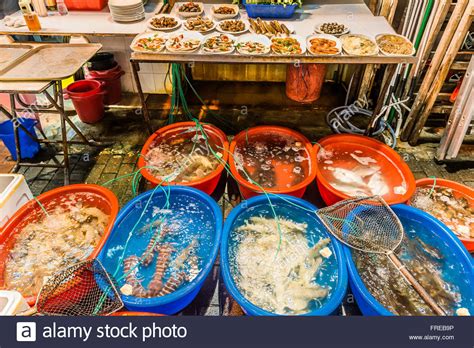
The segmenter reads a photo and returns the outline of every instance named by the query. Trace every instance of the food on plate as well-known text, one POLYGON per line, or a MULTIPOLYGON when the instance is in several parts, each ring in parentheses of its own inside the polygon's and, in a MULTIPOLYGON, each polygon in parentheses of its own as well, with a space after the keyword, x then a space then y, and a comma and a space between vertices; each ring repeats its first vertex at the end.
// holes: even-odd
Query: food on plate
POLYGON ((291 37, 285 38, 284 38, 277 37, 272 39, 272 43, 271 47, 274 53, 283 55, 287 55, 302 54, 303 52, 300 42, 296 39, 291 37))
POLYGON ((347 27, 345 25, 337 23, 338 22, 330 22, 328 23, 323 23, 323 24, 319 26, 319 31, 322 33, 334 35, 340 35, 347 31, 347 27))
POLYGON ((264 21, 259 18, 255 19, 249 18, 249 22, 253 32, 257 34, 263 34, 267 36, 282 35, 287 35, 291 34, 291 30, 284 24, 276 20, 268 21, 264 21))
POLYGON ((185 23, 185 27, 189 30, 201 32, 206 32, 212 30, 214 27, 214 22, 211 20, 205 17, 198 16, 198 17, 188 19, 185 23))
POLYGON ((398 35, 388 34, 385 34, 378 36, 376 40, 378 45, 382 52, 387 54, 402 55, 412 55, 414 52, 414 47, 412 43, 406 38, 398 35))
POLYGON ((156 52, 161 50, 163 49, 165 44, 166 44, 167 39, 163 37, 158 34, 157 34, 150 36, 141 38, 136 41, 134 45, 134 49, 140 51, 156 52))
POLYGON ((170 38, 167 44, 167 48, 170 50, 175 51, 191 51, 195 50, 199 48, 201 44, 201 40, 192 37, 188 37, 183 34, 181 34, 170 38))
POLYGON ((337 42, 333 40, 325 38, 313 38, 309 40, 309 51, 314 54, 329 55, 334 55, 339 53, 340 52, 338 48, 337 47, 337 42))
POLYGON ((376 43, 367 37, 361 35, 357 35, 352 34, 341 37, 342 42, 345 52, 351 55, 363 56, 367 56, 376 55, 378 52, 378 48, 376 43))
POLYGON ((204 50, 210 52, 215 52, 228 53, 233 51, 234 47, 234 40, 228 35, 224 34, 220 34, 207 38, 203 45, 204 50))
POLYGON ((219 23, 219 26, 222 31, 235 33, 245 31, 246 27, 244 22, 240 20, 226 20, 219 23))
POLYGON ((202 10, 201 6, 197 3, 191 2, 187 2, 180 6, 178 10, 179 12, 190 13, 198 13, 202 12, 202 10))
POLYGON ((175 28, 178 24, 177 20, 175 18, 166 16, 163 16, 159 17, 155 17, 151 19, 150 24, 153 28, 162 29, 170 29, 175 28))
POLYGON ((236 14, 236 11, 234 7, 226 6, 219 6, 214 8, 214 13, 217 14, 228 15, 232 15, 236 14))
POLYGON ((259 42, 251 40, 247 40, 249 41, 243 41, 241 42, 236 46, 238 51, 243 54, 247 54, 258 55, 265 54, 269 52, 270 48, 269 46, 259 42))

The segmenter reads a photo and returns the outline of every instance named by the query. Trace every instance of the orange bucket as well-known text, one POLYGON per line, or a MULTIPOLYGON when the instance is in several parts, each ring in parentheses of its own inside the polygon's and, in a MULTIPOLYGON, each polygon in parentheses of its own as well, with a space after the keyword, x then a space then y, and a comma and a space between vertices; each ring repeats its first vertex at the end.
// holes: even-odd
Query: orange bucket
MULTIPOLYGON (((161 139, 181 133, 184 131, 196 126, 196 122, 179 122, 161 128, 149 137, 142 149, 138 162, 138 168, 141 169, 141 173, 145 179, 151 183, 154 188, 161 183, 162 186, 171 185, 189 186, 200 190, 210 195, 216 188, 218 184, 224 168, 224 164, 220 164, 213 172, 201 179, 190 182, 170 182, 166 183, 159 178, 153 175, 148 169, 144 168, 146 166, 145 157, 151 146, 161 139)), ((222 148, 222 162, 227 164, 228 154, 228 149, 229 145, 226 134, 218 128, 210 124, 201 124, 203 127, 208 137, 220 142, 219 146, 222 148)))
MULTIPOLYGON (((290 186, 292 182, 289 177, 296 165, 285 163, 278 160, 272 159, 271 163, 274 169, 275 179, 275 188, 265 188, 266 193, 281 194, 286 194, 301 198, 304 194, 308 185, 313 181, 316 175, 315 166, 316 162, 316 158, 310 142, 305 136, 300 133, 288 128, 276 126, 257 126, 241 132, 235 136, 230 146, 231 155, 229 159, 231 173, 238 183, 240 192, 245 199, 247 199, 263 193, 262 189, 257 185, 250 182, 240 174, 236 166, 234 157, 237 146, 256 136, 260 136, 265 137, 272 134, 291 138, 302 143, 302 147, 306 150, 309 160, 305 163, 301 164, 302 170, 307 173, 306 177, 300 182, 290 186)), ((257 170, 257 166, 251 167, 247 163, 243 163, 247 174, 251 175, 257 170)))
MULTIPOLYGON (((455 198, 459 198, 463 197, 468 200, 470 206, 474 208, 474 189, 462 184, 452 181, 444 179, 424 178, 416 181, 416 188, 427 187, 432 187, 435 183, 436 179, 436 187, 447 188, 452 189, 454 194, 455 198)), ((469 252, 474 252, 474 238, 462 238, 457 236, 469 252)), ((408 204, 412 204, 409 201, 408 204)))
MULTIPOLYGON (((395 194, 391 189, 391 193, 383 196, 384 200, 391 205, 403 203, 407 202, 413 195, 416 188, 415 179, 409 167, 396 151, 383 143, 372 138, 360 135, 342 134, 336 134, 324 138, 317 143, 314 147, 317 158, 320 154, 321 148, 328 152, 335 151, 348 153, 360 150, 372 158, 376 160, 389 188, 394 188, 404 181, 406 186, 406 190, 404 194, 395 194)), ((318 160, 316 167, 316 178, 319 191, 325 203, 329 206, 343 200, 354 198, 334 188, 326 178, 327 174, 322 171, 318 160)), ((343 168, 345 163, 337 167, 350 170, 349 166, 351 162, 347 162, 347 168, 343 168)))
MULTIPOLYGON (((44 193, 36 198, 47 209, 51 206, 61 206, 61 198, 67 195, 77 193, 89 193, 94 194, 88 202, 92 206, 96 207, 103 211, 105 214, 110 215, 110 219, 102 237, 89 258, 90 259, 96 258, 108 237, 115 221, 119 208, 118 201, 114 193, 107 189, 98 185, 82 184, 61 187, 44 193)), ((4 276, 6 260, 9 255, 9 252, 15 244, 15 234, 19 233, 26 225, 36 220, 39 214, 41 217, 41 209, 35 199, 31 200, 18 210, 0 231, 0 290, 4 285, 4 276)), ((36 296, 25 298, 30 306, 34 305, 36 301, 36 296)))

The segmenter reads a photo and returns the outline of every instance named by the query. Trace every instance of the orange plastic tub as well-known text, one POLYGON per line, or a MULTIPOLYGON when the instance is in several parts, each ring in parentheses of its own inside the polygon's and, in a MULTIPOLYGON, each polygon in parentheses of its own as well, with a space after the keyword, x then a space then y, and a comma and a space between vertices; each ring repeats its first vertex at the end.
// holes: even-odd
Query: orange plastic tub
MULTIPOLYGON (((119 208, 118 201, 114 193, 107 189, 97 185, 80 184, 61 187, 44 193, 36 198, 47 210, 62 204, 61 199, 70 194, 89 193, 93 194, 87 202, 90 206, 94 206, 100 209, 105 213, 110 215, 110 219, 102 237, 92 253, 89 257, 91 259, 96 257, 102 248, 109 235, 115 221, 119 208)), ((0 290, 4 285, 4 280, 5 262, 11 249, 15 245, 15 240, 14 236, 18 233, 28 224, 36 220, 38 216, 41 216, 42 211, 38 204, 35 200, 31 200, 20 208, 0 231, 0 290)), ((34 305, 36 301, 36 296, 27 297, 28 304, 34 305)))
MULTIPOLYGON (((237 146, 256 136, 262 136, 262 139, 272 134, 290 138, 302 143, 302 147, 306 150, 309 160, 301 163, 302 170, 306 173, 306 177, 302 181, 297 184, 293 185, 288 173, 291 173, 297 164, 285 163, 272 158, 271 165, 274 169, 276 186, 273 188, 265 188, 266 193, 281 194, 287 194, 292 196, 301 198, 304 194, 308 185, 315 179, 316 173, 315 167, 316 165, 316 158, 310 142, 305 136, 298 132, 288 128, 276 126, 257 126, 241 132, 234 138, 230 146, 231 155, 229 159, 230 167, 232 175, 237 181, 241 195, 246 199, 256 196, 263 193, 262 188, 250 182, 239 173, 234 157, 237 146)), ((258 170, 257 166, 250 166, 245 163, 245 172, 250 175, 258 170)))
POLYGON ((202 191, 210 195, 214 192, 224 169, 224 163, 227 163, 229 155, 229 145, 226 134, 218 128, 210 124, 202 124, 207 136, 215 142, 219 147, 222 153, 221 164, 210 174, 198 180, 184 183, 182 182, 163 182, 161 178, 154 176, 147 168, 143 168, 146 166, 145 157, 152 145, 167 137, 182 133, 197 125, 195 122, 179 122, 161 128, 149 137, 142 149, 138 162, 138 168, 141 169, 141 173, 145 179, 151 183, 155 187, 160 184, 164 186, 167 185, 177 185, 193 187, 202 191))
POLYGON ((108 4, 108 0, 64 0, 65 3, 69 11, 100 11, 108 4))
MULTIPOLYGON (((416 188, 415 179, 410 169, 398 153, 388 146, 372 138, 358 135, 344 134, 338 134, 324 137, 314 147, 317 159, 321 153, 321 148, 328 152, 335 151, 347 153, 357 151, 361 151, 377 161, 387 185, 391 188, 398 186, 402 180, 405 182, 406 190, 404 194, 395 194, 392 189, 389 194, 383 196, 384 200, 391 205, 405 203, 411 198, 414 193, 416 188)), ((321 168, 321 159, 316 166, 316 174, 317 185, 324 202, 329 206, 334 204, 342 200, 354 198, 336 189, 330 184, 321 168)), ((349 161, 346 168, 343 168, 344 165, 338 167, 351 170, 349 161)))
MULTIPOLYGON (((474 207, 474 189, 462 184, 452 181, 444 179, 424 178, 416 181, 416 187, 432 187, 436 179, 436 187, 439 187, 452 189, 455 197, 458 198, 464 197, 468 200, 471 207, 474 207)), ((462 238, 457 236, 469 252, 474 252, 474 238, 462 238)))

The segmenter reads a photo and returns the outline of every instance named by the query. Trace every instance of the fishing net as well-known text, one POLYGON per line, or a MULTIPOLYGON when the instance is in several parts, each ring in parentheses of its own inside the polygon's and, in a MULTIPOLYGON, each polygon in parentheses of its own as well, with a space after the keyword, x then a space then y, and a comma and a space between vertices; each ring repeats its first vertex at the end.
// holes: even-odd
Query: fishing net
POLYGON ((108 315, 122 308, 123 304, 113 280, 108 274, 99 261, 94 259, 85 261, 74 265, 59 272, 50 277, 41 289, 36 305, 38 313, 46 315, 81 316, 102 315, 108 315))

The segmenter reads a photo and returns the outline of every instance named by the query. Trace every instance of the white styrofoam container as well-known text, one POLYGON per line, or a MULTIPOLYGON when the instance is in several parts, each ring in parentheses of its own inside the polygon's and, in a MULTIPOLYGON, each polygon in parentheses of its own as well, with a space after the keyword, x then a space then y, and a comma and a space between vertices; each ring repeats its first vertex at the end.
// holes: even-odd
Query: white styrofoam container
POLYGON ((18 291, 8 291, 0 290, 0 316, 12 316, 25 311, 29 309, 27 302, 18 291))
POLYGON ((33 196, 23 175, 19 174, 0 174, 0 228, 4 226, 7 222, 15 213, 23 205, 33 198, 33 196))

